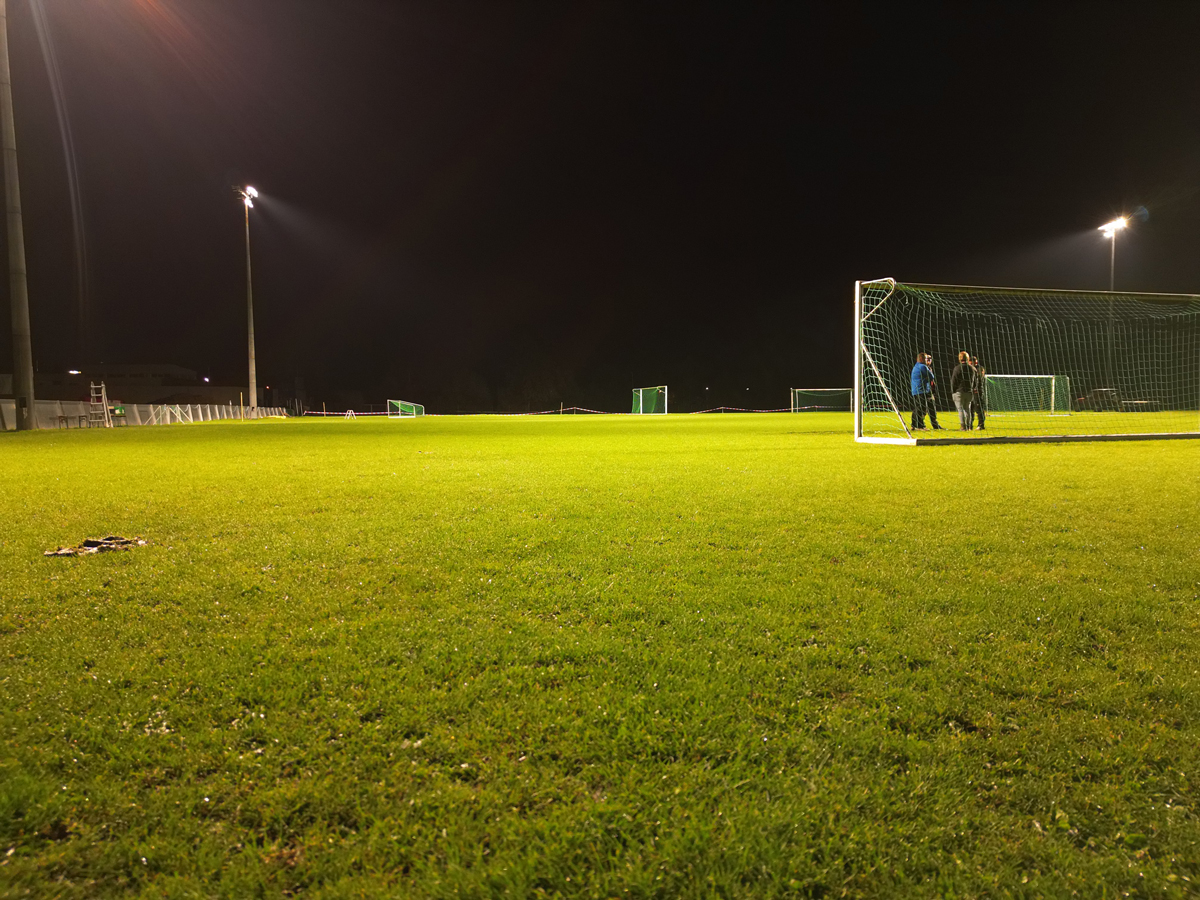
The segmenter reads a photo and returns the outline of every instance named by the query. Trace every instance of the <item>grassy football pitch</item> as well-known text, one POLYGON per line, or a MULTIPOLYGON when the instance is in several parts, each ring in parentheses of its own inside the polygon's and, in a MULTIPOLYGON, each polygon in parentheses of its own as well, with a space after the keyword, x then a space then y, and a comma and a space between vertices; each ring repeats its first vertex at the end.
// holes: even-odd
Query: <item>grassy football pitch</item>
MULTIPOLYGON (((1011 437, 1037 437, 1046 438, 1080 436, 1167 434, 1197 434, 1200 430, 1200 412, 1176 410, 1149 413, 1089 412, 1060 413, 1011 411, 989 411, 985 418, 986 430, 960 431, 957 413, 952 409, 938 412, 943 431, 928 430, 916 434, 923 440, 981 440, 1011 437)), ((869 412, 864 415, 863 434, 880 437, 907 437, 904 427, 894 412, 869 412)), ((905 422, 911 423, 910 413, 904 416, 905 422)))
POLYGON ((286 421, 0 435, 0 897, 672 897, 1195 896, 1200 885, 1200 485, 1195 442, 905 448, 854 445, 847 414, 286 421), (81 558, 44 558, 43 550, 109 534, 146 538, 144 548, 81 558))

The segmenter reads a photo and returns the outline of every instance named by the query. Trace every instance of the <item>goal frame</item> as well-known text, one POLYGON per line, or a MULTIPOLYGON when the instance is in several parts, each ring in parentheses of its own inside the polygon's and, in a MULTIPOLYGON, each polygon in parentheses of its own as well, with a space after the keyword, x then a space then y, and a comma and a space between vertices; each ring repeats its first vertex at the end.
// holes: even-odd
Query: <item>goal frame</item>
MULTIPOLYGON (((850 400, 851 410, 853 409, 854 397, 854 387, 828 388, 798 388, 794 387, 790 388, 791 404, 791 412, 795 413, 809 411, 813 411, 813 407, 806 407, 798 406, 796 400, 797 393, 800 392, 811 394, 820 394, 825 393, 841 395, 846 394, 850 394, 850 400)), ((836 410, 824 410, 827 411, 846 412, 845 408, 836 410)))
MULTIPOLYGON (((1046 379, 1049 383, 1049 408, 1045 411, 1053 415, 1070 415, 1070 394, 1067 395, 1067 408, 1061 412, 1058 408, 1058 394, 1060 378, 1069 392, 1070 378, 1066 376, 1039 374, 1018 375, 998 373, 999 374, 987 373, 983 377, 984 384, 989 387, 989 380, 998 379, 1046 379)), ((988 412, 1002 412, 1001 407, 993 406, 989 399, 988 412)))
POLYGON ((425 410, 423 405, 409 401, 387 399, 387 417, 390 419, 407 419, 421 417, 425 416, 425 410))
POLYGON ((907 446, 981 444, 1060 443, 1099 441, 1180 440, 1200 439, 1200 411, 1196 430, 1191 432, 1162 432, 1032 435, 1002 435, 982 437, 948 437, 928 438, 914 436, 905 414, 897 403, 863 339, 863 325, 866 319, 884 305, 900 285, 930 291, 982 291, 1046 293, 1096 298, 1111 294, 1113 298, 1132 296, 1163 301, 1199 301, 1200 296, 1194 295, 1145 292, 1109 292, 1024 288, 1005 288, 965 285, 944 285, 898 281, 892 278, 855 281, 853 303, 854 326, 853 339, 853 407, 854 439, 857 443, 907 446), (872 371, 903 431, 904 437, 863 435, 863 397, 864 379, 868 370, 872 371), (865 286, 888 288, 886 296, 869 312, 864 313, 863 292, 865 286))
POLYGON ((631 414, 636 415, 667 415, 669 408, 669 390, 667 385, 660 385, 640 388, 632 388, 633 394, 636 398, 636 410, 631 410, 631 414), (662 390, 663 402, 663 408, 661 412, 645 412, 644 400, 645 392, 657 392, 662 390))

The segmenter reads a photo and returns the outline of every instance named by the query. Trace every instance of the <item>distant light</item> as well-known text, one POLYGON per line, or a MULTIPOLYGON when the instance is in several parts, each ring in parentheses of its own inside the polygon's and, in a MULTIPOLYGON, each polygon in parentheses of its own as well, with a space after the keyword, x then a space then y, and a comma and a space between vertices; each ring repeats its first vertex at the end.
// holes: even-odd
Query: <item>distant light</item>
POLYGON ((75 375, 77 375, 82 374, 81 370, 71 369, 73 370, 68 370, 68 374, 75 375))
POLYGON ((1106 238, 1114 238, 1116 231, 1121 230, 1127 227, 1128 221, 1126 217, 1122 216, 1098 227, 1097 230, 1101 230, 1106 238))
POLYGON ((209 377, 204 377, 203 380, 205 383, 209 383, 210 380, 209 377))

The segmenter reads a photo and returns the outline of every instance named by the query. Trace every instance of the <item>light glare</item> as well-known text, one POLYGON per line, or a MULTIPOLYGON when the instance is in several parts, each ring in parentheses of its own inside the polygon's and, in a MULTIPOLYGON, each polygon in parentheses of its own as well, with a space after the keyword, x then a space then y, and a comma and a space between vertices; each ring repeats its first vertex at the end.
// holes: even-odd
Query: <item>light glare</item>
POLYGON ((246 186, 246 193, 250 195, 251 197, 256 198, 259 196, 259 192, 255 188, 251 186, 246 186))
POLYGON ((1128 222, 1126 217, 1122 216, 1110 222, 1098 227, 1097 230, 1101 230, 1106 238, 1114 238, 1116 231, 1127 228, 1128 222))

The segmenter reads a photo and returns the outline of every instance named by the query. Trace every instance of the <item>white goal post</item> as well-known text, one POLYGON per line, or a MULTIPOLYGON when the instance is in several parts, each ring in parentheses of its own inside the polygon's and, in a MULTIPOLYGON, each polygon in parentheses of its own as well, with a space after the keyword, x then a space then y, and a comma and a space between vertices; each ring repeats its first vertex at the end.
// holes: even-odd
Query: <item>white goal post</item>
POLYGON ((425 416, 425 410, 423 405, 401 400, 393 400, 389 399, 387 402, 387 413, 389 418, 410 418, 425 416))
POLYGON ((1200 438, 1200 295, 1062 290, 902 283, 890 278, 854 283, 854 435, 859 442, 907 444, 1200 438))

